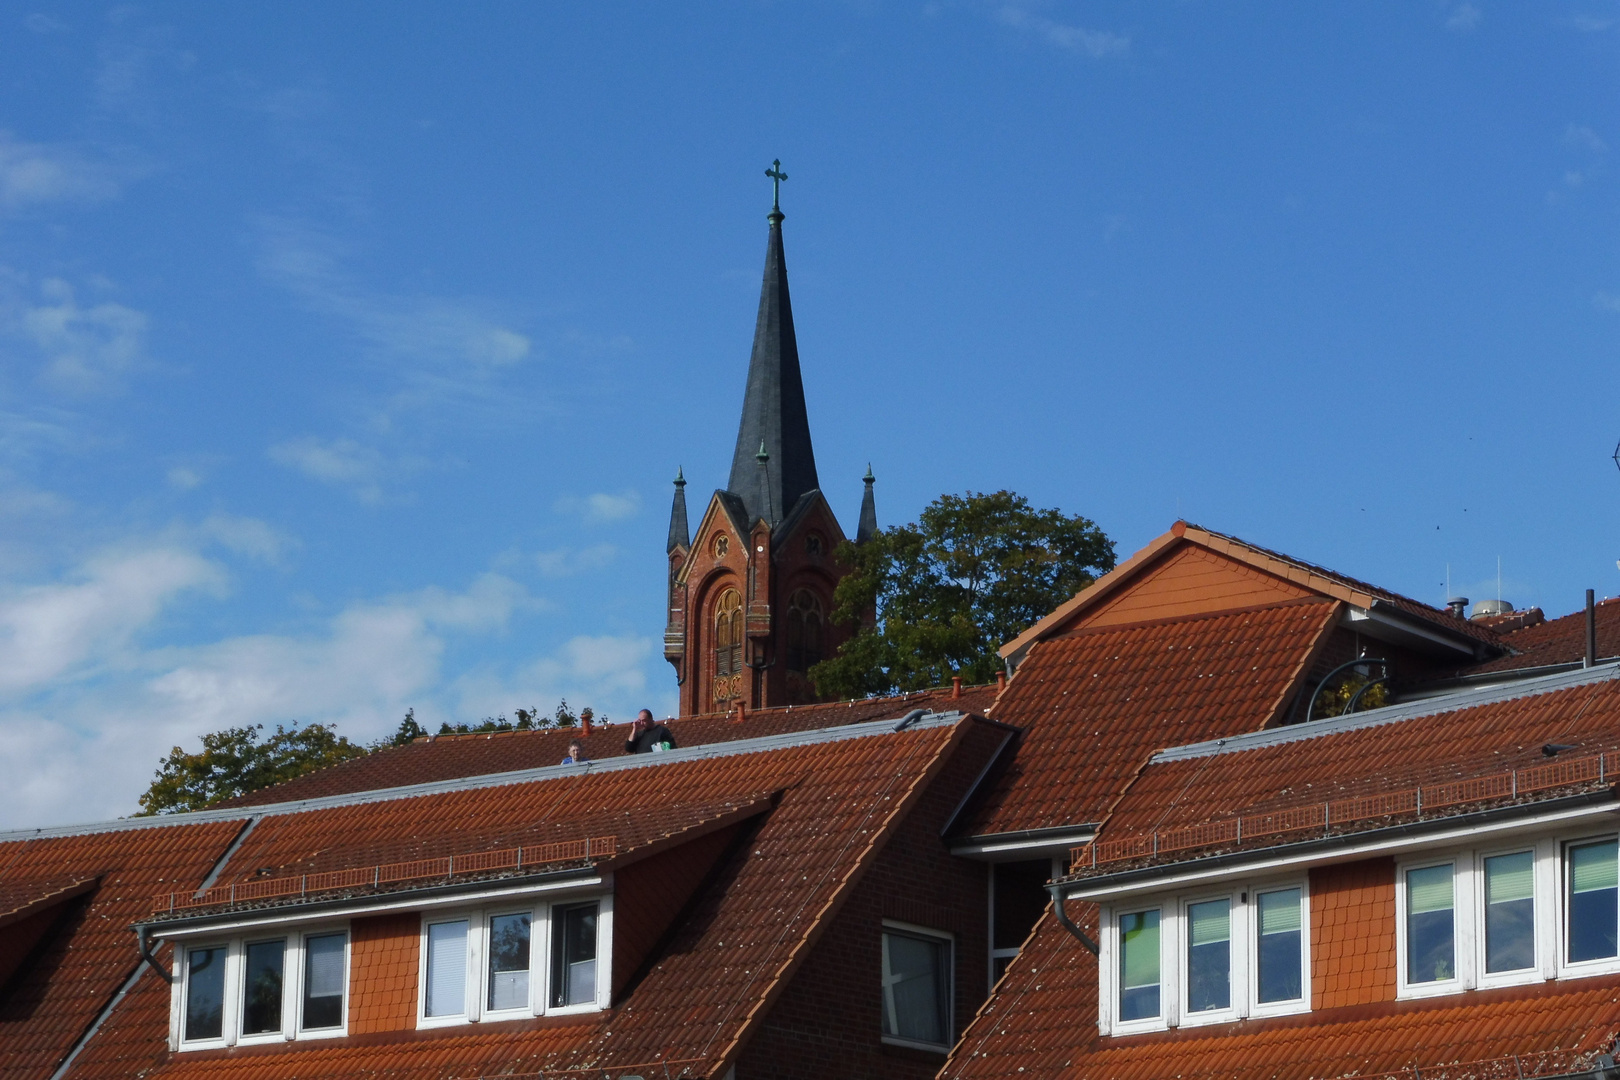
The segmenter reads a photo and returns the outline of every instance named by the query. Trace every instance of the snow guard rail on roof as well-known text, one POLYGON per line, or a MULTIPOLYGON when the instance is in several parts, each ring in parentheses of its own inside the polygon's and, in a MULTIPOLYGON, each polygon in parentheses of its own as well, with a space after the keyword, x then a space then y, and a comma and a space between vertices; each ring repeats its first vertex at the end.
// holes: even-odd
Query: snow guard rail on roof
POLYGON ((585 863, 617 853, 617 836, 601 837, 378 865, 368 867, 222 885, 199 892, 173 892, 155 896, 153 917, 195 912, 201 908, 222 908, 234 905, 358 890, 382 890, 385 886, 435 880, 448 880, 456 876, 558 867, 565 864, 585 863))
POLYGON ((1234 847, 1291 833, 1319 832, 1324 835, 1357 831, 1367 823, 1407 817, 1442 819, 1482 803, 1501 801, 1539 802, 1548 793, 1570 788, 1569 794, 1600 789, 1615 781, 1605 753, 1594 755, 1470 779, 1331 801, 1170 829, 1156 829, 1115 840, 1100 840, 1071 849, 1070 875, 1082 875, 1113 863, 1153 860, 1197 849, 1234 847))

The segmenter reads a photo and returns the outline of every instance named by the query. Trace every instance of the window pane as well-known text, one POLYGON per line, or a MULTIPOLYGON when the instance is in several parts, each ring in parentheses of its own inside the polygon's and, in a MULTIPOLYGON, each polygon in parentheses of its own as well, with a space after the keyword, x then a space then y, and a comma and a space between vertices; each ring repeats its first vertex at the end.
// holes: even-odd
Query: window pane
POLYGON ((426 1016, 433 1017, 462 1015, 466 1009, 467 943, 468 921, 461 920, 429 925, 427 937, 427 983, 424 1010, 426 1016))
POLYGON ((245 950, 245 964, 242 1032, 247 1035, 280 1032, 282 1027, 282 995, 285 940, 249 943, 245 950))
POLYGON ((994 914, 992 940, 992 949, 1015 949, 1020 948, 1050 901, 1044 886, 1051 875, 1050 859, 992 864, 994 914))
POLYGON ((1408 982, 1414 984, 1447 980, 1455 977, 1454 954, 1453 868, 1451 864, 1438 866, 1408 871, 1406 875, 1408 982))
POLYGON ((1534 854, 1528 851, 1484 859, 1486 902, 1485 910, 1486 968, 1488 973, 1518 970, 1534 967, 1535 961, 1534 932, 1534 854))
POLYGON ((887 932, 883 936, 883 1021, 885 1034, 914 1041, 943 1045, 948 1041, 948 982, 949 944, 937 939, 887 932))
POLYGON ((345 933, 339 933, 305 938, 305 981, 303 997, 303 1028, 310 1029, 341 1027, 343 1022, 345 933))
POLYGON ((553 955, 551 1003, 553 1007, 592 1003, 596 996, 596 934, 597 904, 586 904, 553 910, 553 955))
POLYGON ((529 1001, 530 936, 530 914, 523 913, 492 917, 490 924, 488 1008, 493 1011, 526 1008, 529 1001))
POLYGON ((1126 1021, 1160 1016, 1160 911, 1152 910, 1124 915, 1120 921, 1120 1019, 1126 1021))
POLYGON ((1188 972, 1188 1008, 1191 1013, 1230 1007, 1230 902, 1227 898, 1188 905, 1189 938, 1187 964, 1188 972))
POLYGON ((1259 939, 1257 951, 1258 973, 1258 1002, 1268 1003, 1298 1000, 1303 997, 1302 924, 1302 891, 1296 888, 1262 893, 1257 895, 1259 939))
POLYGON ((1568 850, 1568 876, 1570 883, 1568 915, 1568 961, 1575 962, 1616 956, 1617 933, 1617 887, 1620 883, 1617 864, 1617 841, 1612 840, 1570 846, 1568 850))
POLYGON ((187 958, 186 1010, 184 1032, 185 1040, 215 1039, 222 1036, 224 981, 226 950, 221 947, 188 950, 187 958))

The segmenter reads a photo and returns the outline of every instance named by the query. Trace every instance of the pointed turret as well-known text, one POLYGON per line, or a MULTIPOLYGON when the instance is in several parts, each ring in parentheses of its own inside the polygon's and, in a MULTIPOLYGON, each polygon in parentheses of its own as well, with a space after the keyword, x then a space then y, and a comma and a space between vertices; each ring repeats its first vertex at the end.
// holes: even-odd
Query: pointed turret
POLYGON ((766 520, 774 528, 805 492, 819 488, 811 440, 790 302, 781 226, 783 214, 775 207, 768 216, 769 232, 763 282, 742 415, 727 489, 741 497, 751 518, 766 520))
POLYGON ((684 489, 686 485, 682 468, 678 468, 677 476, 674 481, 674 491, 666 552, 672 552, 678 548, 690 548, 690 540, 684 489))
POLYGON ((856 543, 861 544, 871 538, 878 530, 874 493, 875 478, 869 464, 864 479, 864 493, 857 526, 856 543))

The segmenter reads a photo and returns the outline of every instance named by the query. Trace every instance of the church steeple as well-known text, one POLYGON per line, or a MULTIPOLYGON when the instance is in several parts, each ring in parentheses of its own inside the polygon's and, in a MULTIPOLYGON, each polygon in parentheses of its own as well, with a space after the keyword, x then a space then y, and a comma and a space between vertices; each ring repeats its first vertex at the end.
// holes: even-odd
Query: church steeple
POLYGON ((864 493, 859 516, 855 542, 859 544, 867 542, 878 530, 874 492, 875 479, 869 463, 864 479, 864 493))
MULTIPOLYGON (((765 267, 742 415, 727 489, 741 497, 751 519, 763 518, 774 528, 806 492, 819 488, 813 453, 790 302, 778 200, 768 216, 769 230, 765 267)), ((778 187, 787 178, 777 162, 767 173, 778 187)))
POLYGON ((683 469, 679 468, 674 483, 674 491, 667 544, 666 553, 672 552, 678 548, 690 548, 690 542, 686 503, 684 489, 686 485, 683 469))

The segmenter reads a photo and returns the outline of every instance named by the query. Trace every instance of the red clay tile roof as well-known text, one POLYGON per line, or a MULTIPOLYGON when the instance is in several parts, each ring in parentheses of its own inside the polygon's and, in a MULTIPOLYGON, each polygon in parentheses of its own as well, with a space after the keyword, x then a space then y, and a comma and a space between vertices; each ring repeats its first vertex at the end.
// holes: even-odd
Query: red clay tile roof
POLYGON ((1338 602, 1322 599, 1188 619, 1074 632, 1042 641, 1031 650, 995 706, 995 719, 1027 729, 1015 758, 961 829, 968 836, 1099 822, 1152 752, 1161 748, 1262 728, 1290 701, 1302 669, 1339 611, 1338 602))
MULTIPOLYGON (((1504 634, 1503 641, 1514 652, 1510 655, 1466 669, 1459 674, 1482 674, 1581 661, 1585 654, 1585 611, 1581 611, 1504 634)), ((1594 611, 1597 639, 1597 654, 1599 658, 1620 656, 1620 597, 1598 602, 1594 611)))
POLYGON ((1036 642, 1067 627, 1078 614, 1127 584, 1165 553, 1187 543, 1198 544, 1330 598, 1365 608, 1380 602, 1460 637, 1471 639, 1490 650, 1502 649, 1500 638, 1489 626, 1462 620, 1449 613, 1379 587, 1212 530, 1178 521, 1166 532, 1000 649, 1003 657, 1016 657, 1036 642))
POLYGON ((237 820, 73 836, 0 841, 0 894, 18 898, 61 888, 68 879, 101 878, 100 885, 91 895, 69 903, 83 905, 82 911, 68 910, 39 953, 13 977, 0 996, 0 1078, 47 1078, 139 962, 130 925, 148 911, 152 895, 166 886, 197 887, 242 826, 237 820))
MULTIPOLYGON (((1344 727, 1339 720, 1315 721, 1286 731, 1303 737, 1242 750, 1240 738, 1225 751, 1149 764, 1120 799, 1098 837, 1104 843, 1151 832, 1225 821, 1238 816, 1266 815, 1352 800, 1367 800, 1364 807, 1389 801, 1389 815, 1402 816, 1408 808, 1384 797, 1422 787, 1426 792, 1461 783, 1452 809, 1483 803, 1527 802, 1561 792, 1565 786, 1544 786, 1533 792, 1464 782, 1571 767, 1603 754, 1613 763, 1620 748, 1620 680, 1614 667, 1592 673, 1554 678, 1566 688, 1537 693, 1531 683, 1502 691, 1506 699, 1444 713, 1444 698, 1414 706, 1436 710, 1388 723, 1375 723, 1378 713, 1356 714, 1362 726, 1344 727), (1550 763, 1541 748, 1549 742, 1574 746, 1550 763)), ((1247 850, 1299 839, 1296 834, 1284 832, 1219 846, 1247 850)), ((1344 831, 1361 831, 1384 823, 1388 818, 1374 814, 1345 823, 1344 831)), ((1208 853, 1197 848, 1161 856, 1160 861, 1208 853)), ((1570 774, 1568 787, 1578 785, 1580 777, 1570 774)), ((1606 784, 1614 783, 1612 763, 1606 784)))
POLYGON ((41 911, 74 898, 94 888, 98 880, 96 876, 69 876, 23 879, 11 881, 0 880, 0 928, 30 917, 41 911))
MULTIPOLYGON (((220 802, 217 807, 254 806, 555 765, 562 759, 571 740, 580 738, 585 754, 595 761, 623 755, 629 725, 618 724, 583 737, 577 728, 434 737, 353 759, 256 792, 220 802)), ((752 711, 739 723, 734 713, 702 715, 666 721, 680 745, 685 747, 900 717, 916 707, 985 713, 995 701, 996 686, 964 687, 961 699, 953 699, 947 687, 902 696, 752 711)))
POLYGON ((828 738, 781 749, 661 761, 633 767, 265 817, 245 839, 220 880, 252 873, 260 866, 318 869, 486 843, 493 846, 612 830, 628 845, 654 838, 718 805, 755 799, 762 792, 782 793, 746 844, 728 854, 659 959, 617 1008, 602 1014, 427 1032, 294 1043, 217 1053, 167 1054, 167 987, 145 974, 68 1074, 73 1078, 174 1077, 457 1077, 603 1066, 617 1072, 654 1060, 697 1060, 688 1075, 709 1077, 722 1072, 755 1019, 804 954, 803 944, 848 894, 893 826, 955 752, 986 762, 1007 736, 999 725, 971 720, 923 723, 902 732, 828 738))

